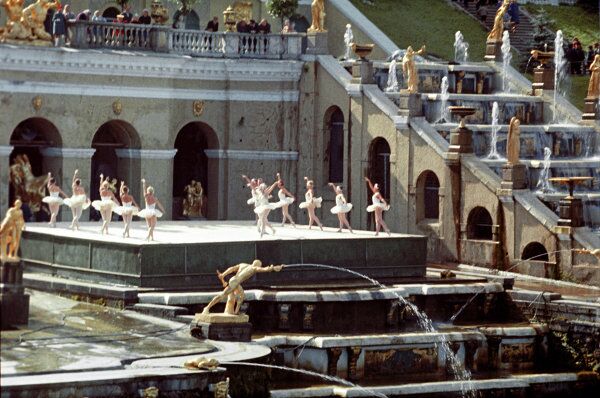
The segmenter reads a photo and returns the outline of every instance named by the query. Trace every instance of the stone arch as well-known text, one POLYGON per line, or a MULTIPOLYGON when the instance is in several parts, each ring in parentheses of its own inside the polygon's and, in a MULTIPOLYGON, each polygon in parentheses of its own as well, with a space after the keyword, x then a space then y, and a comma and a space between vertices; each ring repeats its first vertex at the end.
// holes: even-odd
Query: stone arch
POLYGON ((326 110, 324 118, 324 141, 325 145, 324 164, 325 181, 337 183, 342 183, 344 179, 344 115, 341 109, 337 106, 333 105, 326 110))
POLYGON ((219 150, 219 143, 217 135, 213 128, 205 123, 197 121, 188 123, 179 130, 175 139, 174 147, 177 151, 173 164, 173 212, 174 218, 183 218, 183 200, 185 196, 185 188, 192 180, 199 181, 202 185, 205 196, 203 214, 206 218, 213 219, 218 218, 218 200, 219 160, 217 156, 209 156, 206 150, 219 150))
MULTIPOLYGON (((90 194, 92 200, 99 199, 99 175, 109 176, 111 180, 116 179, 117 183, 117 190, 119 181, 125 181, 134 197, 138 197, 140 181, 140 156, 139 151, 141 144, 139 135, 135 128, 127 122, 115 119, 106 122, 97 129, 92 139, 91 146, 95 151, 91 161, 90 194)), ((91 219, 98 219, 99 215, 93 208, 90 213, 91 219)))
POLYGON ((13 149, 9 158, 10 170, 9 203, 12 203, 19 196, 25 205, 24 211, 25 217, 30 220, 43 221, 47 220, 47 213, 45 205, 42 205, 41 199, 45 196, 45 175, 50 171, 60 184, 62 180, 62 156, 60 150, 62 146, 62 137, 56 125, 47 119, 39 117, 33 117, 21 121, 12 131, 9 142, 13 149))
POLYGON ((112 6, 112 5, 105 8, 102 13, 102 17, 106 18, 109 21, 116 20, 117 15, 121 13, 121 11, 115 6, 112 6))
POLYGON ((546 248, 542 243, 534 241, 526 245, 522 252, 521 258, 522 260, 543 261, 549 261, 549 256, 548 252, 546 248))
MULTIPOLYGON (((200 30, 200 19, 198 15, 194 10, 190 10, 188 14, 182 16, 185 20, 185 27, 179 27, 180 29, 193 30, 200 30)), ((176 10, 172 18, 173 24, 182 14, 180 10, 176 10)))
POLYGON ((437 176, 432 170, 425 170, 419 176, 416 185, 416 214, 417 222, 426 219, 432 219, 439 220, 439 192, 440 184, 437 176))
POLYGON ((481 206, 477 206, 470 211, 467 220, 467 239, 480 240, 493 240, 493 223, 492 218, 488 210, 481 206))
POLYGON ((373 183, 379 184, 381 194, 388 202, 390 201, 391 187, 391 170, 390 163, 391 149, 387 140, 381 137, 376 137, 371 143, 369 149, 369 176, 373 183))

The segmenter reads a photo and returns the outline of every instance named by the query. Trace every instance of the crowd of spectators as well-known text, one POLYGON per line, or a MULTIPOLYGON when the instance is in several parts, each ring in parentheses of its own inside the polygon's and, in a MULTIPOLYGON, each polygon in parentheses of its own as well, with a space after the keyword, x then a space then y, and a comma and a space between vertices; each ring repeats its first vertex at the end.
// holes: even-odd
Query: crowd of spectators
POLYGON ((592 45, 589 45, 586 52, 578 38, 574 38, 568 45, 565 52, 565 56, 568 62, 570 73, 580 75, 585 74, 589 72, 589 68, 593 61, 595 56, 596 55, 600 54, 600 42, 597 42, 592 45))

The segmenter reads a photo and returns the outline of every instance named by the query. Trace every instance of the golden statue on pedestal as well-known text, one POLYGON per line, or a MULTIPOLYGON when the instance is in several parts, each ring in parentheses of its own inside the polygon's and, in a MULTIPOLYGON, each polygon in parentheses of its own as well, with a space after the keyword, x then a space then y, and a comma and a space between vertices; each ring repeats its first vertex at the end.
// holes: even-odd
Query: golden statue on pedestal
POLYGON ((507 142, 507 163, 510 165, 515 165, 519 163, 520 153, 520 120, 516 117, 512 117, 510 122, 509 127, 507 142))
POLYGON ((415 54, 422 55, 426 52, 426 47, 423 45, 419 51, 415 52, 411 46, 408 47, 404 56, 402 60, 402 66, 403 74, 407 82, 407 89, 402 91, 407 93, 413 94, 418 92, 418 74, 415 63, 414 58, 415 54))
POLYGON ((194 180, 192 180, 189 185, 186 186, 184 190, 185 194, 185 197, 183 201, 183 215, 189 217, 203 217, 204 196, 204 192, 201 183, 194 180))
POLYGON ((325 7, 324 0, 313 0, 311 7, 312 25, 308 28, 307 32, 326 32, 325 25, 325 7))
POLYGON ((20 244, 21 234, 25 224, 21 208, 22 204, 21 200, 17 199, 14 203, 13 207, 9 208, 4 219, 0 225, 0 258, 5 259, 18 259, 18 251, 20 244))
POLYGON ((510 0, 504 0, 502 4, 498 9, 495 16, 494 20, 494 24, 492 29, 488 35, 487 40, 489 42, 501 42, 504 29, 504 16, 507 11, 510 4, 510 0))
POLYGON ((15 156, 14 162, 10 167, 10 181, 15 193, 15 197, 19 197, 28 206, 32 213, 42 210, 41 202, 46 192, 46 188, 47 176, 33 176, 32 167, 26 154, 15 156))
POLYGON ((24 0, 0 0, 0 4, 5 8, 7 15, 7 22, 0 34, 0 42, 15 41, 22 41, 26 40, 34 44, 51 44, 51 35, 45 31, 44 23, 49 9, 56 9, 61 5, 58 0, 53 1, 47 0, 38 0, 34 3, 23 9, 24 0))
POLYGON ((588 87, 587 98, 600 98, 600 54, 596 54, 594 60, 589 69, 590 71, 590 79, 588 87))

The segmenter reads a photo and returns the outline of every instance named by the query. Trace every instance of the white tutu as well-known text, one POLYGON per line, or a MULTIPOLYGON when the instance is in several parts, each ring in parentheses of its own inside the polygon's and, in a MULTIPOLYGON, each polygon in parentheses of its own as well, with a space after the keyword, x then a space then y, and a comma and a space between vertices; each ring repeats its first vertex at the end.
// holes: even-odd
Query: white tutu
POLYGON ((82 195, 74 195, 70 198, 68 198, 64 199, 63 204, 71 208, 81 206, 83 210, 87 209, 91 204, 89 200, 87 198, 85 194, 80 194, 82 195))
POLYGON ((51 204, 55 204, 62 205, 64 201, 62 198, 55 196, 47 196, 42 199, 42 200, 44 203, 51 204))
POLYGON ((134 216, 138 215, 140 211, 139 210, 136 206, 127 205, 125 206, 119 206, 115 207, 113 211, 120 216, 126 215, 130 215, 134 216))
POLYGON ((277 208, 277 203, 268 203, 270 204, 266 204, 258 206, 255 209, 254 207, 254 212, 258 215, 262 214, 263 212, 268 210, 269 211, 273 210, 277 208))
POLYGON ((163 216, 163 214, 160 210, 156 209, 149 208, 145 208, 137 213, 137 216, 143 218, 150 218, 155 216, 155 217, 159 218, 163 216))
POLYGON ((255 201, 255 198, 253 197, 249 199, 248 198, 247 203, 249 205, 254 205, 255 201))
POLYGON ((108 207, 112 212, 116 206, 117 206, 113 200, 109 198, 110 199, 96 200, 95 200, 91 203, 92 207, 98 211, 103 211, 107 209, 108 207))
POLYGON ((350 203, 346 203, 344 204, 334 206, 334 207, 330 210, 332 214, 347 213, 352 210, 353 205, 350 203))
POLYGON ((386 211, 390 209, 390 205, 385 205, 382 203, 374 203, 376 204, 369 205, 367 208, 367 212, 373 212, 377 209, 375 208, 380 208, 384 211, 386 211))
POLYGON ((292 204, 295 200, 294 198, 290 197, 286 197, 282 199, 281 199, 277 202, 275 204, 277 208, 280 208, 284 206, 292 204))
POLYGON ((320 208, 321 206, 322 201, 322 197, 316 197, 318 198, 313 198, 311 202, 302 202, 299 204, 299 208, 304 209, 308 208, 311 204, 315 206, 315 208, 320 208))

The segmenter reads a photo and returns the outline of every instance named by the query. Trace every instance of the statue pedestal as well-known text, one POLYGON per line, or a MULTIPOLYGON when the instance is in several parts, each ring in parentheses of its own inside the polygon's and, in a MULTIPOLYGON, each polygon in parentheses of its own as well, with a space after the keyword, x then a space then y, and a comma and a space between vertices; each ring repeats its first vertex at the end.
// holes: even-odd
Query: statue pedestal
POLYGON ((554 72, 555 72, 554 68, 546 67, 539 67, 534 69, 534 80, 532 86, 534 91, 539 89, 544 90, 554 90, 554 72))
POLYGON ((580 227, 584 225, 583 211, 583 207, 582 200, 571 196, 567 197, 559 201, 559 215, 558 226, 575 228, 576 227, 580 227))
POLYGON ((307 43, 306 54, 320 55, 324 55, 328 54, 328 37, 327 32, 307 32, 306 36, 307 38, 307 43))
POLYGON ((487 41, 486 44, 486 54, 484 58, 487 61, 501 61, 502 55, 501 49, 502 43, 501 41, 487 41))
POLYGON ((22 284, 22 280, 23 266, 21 260, 17 258, 0 258, 0 265, 1 272, 0 287, 1 321, 1 330, 15 326, 28 324, 29 308, 29 295, 25 294, 22 284))
POLYGON ((242 314, 236 315, 221 313, 211 313, 205 314, 201 313, 197 313, 191 325, 191 335, 196 338, 226 341, 248 342, 251 341, 252 325, 249 321, 248 315, 242 314))
POLYGON ((600 117, 599 106, 599 99, 595 98, 587 97, 585 100, 584 109, 582 117, 583 120, 596 120, 600 117))
POLYGON ((421 95, 418 93, 409 93, 405 90, 401 90, 399 98, 399 115, 410 117, 423 116, 423 111, 421 95))
POLYGON ((458 127, 456 130, 452 131, 450 136, 450 140, 449 153, 473 153, 472 138, 472 132, 468 128, 464 127, 458 127))
POLYGON ((352 68, 352 83, 357 84, 375 84, 374 77, 373 65, 372 61, 364 59, 359 59, 353 63, 352 68))
POLYGON ((523 164, 519 163, 514 165, 512 164, 506 164, 502 166, 502 176, 501 189, 526 189, 528 185, 527 167, 523 164))

